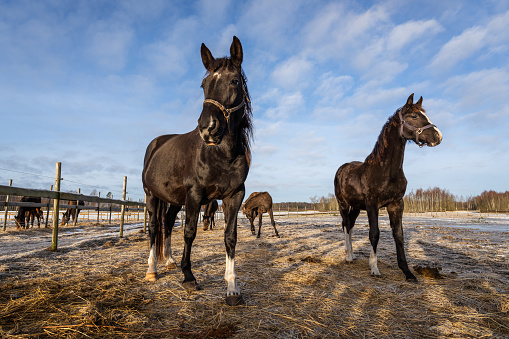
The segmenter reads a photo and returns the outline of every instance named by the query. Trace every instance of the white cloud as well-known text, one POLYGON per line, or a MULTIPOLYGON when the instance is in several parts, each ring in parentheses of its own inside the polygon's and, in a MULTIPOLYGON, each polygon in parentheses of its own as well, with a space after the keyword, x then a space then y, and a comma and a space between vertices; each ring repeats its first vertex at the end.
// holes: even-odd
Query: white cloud
POLYGON ((477 25, 465 30, 459 35, 452 38, 444 45, 433 59, 430 66, 437 70, 446 70, 452 67, 458 63, 468 58, 487 47, 498 49, 500 45, 507 45, 509 37, 509 11, 493 18, 487 25, 483 26, 477 25))
POLYGON ((295 92, 288 94, 281 94, 279 90, 276 90, 271 93, 275 96, 271 98, 276 101, 276 106, 266 109, 265 115, 271 119, 276 120, 285 120, 292 117, 292 116, 296 116, 303 111, 305 103, 304 99, 301 92, 295 92))
POLYGON ((304 26, 303 35, 306 45, 306 55, 312 55, 318 60, 323 60, 336 59, 341 56, 351 59, 355 59, 358 54, 358 49, 372 39, 369 34, 373 31, 377 31, 387 24, 388 18, 388 14, 384 7, 376 5, 364 12, 356 13, 348 11, 343 4, 332 3, 317 12, 313 19, 304 26))
POLYGON ((421 37, 429 38, 429 35, 433 35, 443 30, 443 28, 434 18, 429 20, 409 21, 396 26, 390 33, 386 42, 386 49, 393 52, 399 52, 402 48, 411 43, 418 44, 421 37))
POLYGON ((277 49, 279 53, 284 50, 294 49, 290 39, 294 38, 294 34, 289 34, 289 32, 295 32, 297 27, 301 24, 299 20, 302 15, 299 11, 305 3, 303 0, 282 0, 278 1, 268 0, 255 1, 249 2, 238 21, 244 28, 244 33, 252 39, 256 40, 259 45, 266 49, 277 49))
POLYGON ((437 69, 447 69, 453 66, 459 62, 469 57, 474 53, 483 48, 486 42, 485 38, 488 32, 484 28, 477 26, 464 31, 461 35, 454 37, 442 47, 437 55, 433 59, 431 63, 431 67, 437 69))
POLYGON ((310 74, 312 70, 313 64, 309 61, 303 58, 297 57, 291 57, 291 58, 278 65, 272 73, 272 77, 276 82, 278 84, 284 88, 301 88, 305 87, 309 84, 309 80, 310 74))
POLYGON ((335 104, 353 87, 354 83, 354 78, 349 75, 345 75, 335 76, 330 73, 326 73, 328 74, 323 75, 320 84, 314 92, 313 95, 320 98, 319 103, 322 104, 335 104))
MULTIPOLYGON (((188 60, 193 52, 198 53, 199 49, 194 45, 195 41, 187 38, 197 31, 200 25, 198 19, 194 17, 188 17, 177 21, 168 31, 163 34, 164 38, 157 41, 144 47, 143 54, 153 69, 149 72, 154 75, 166 78, 170 75, 179 77, 186 73, 189 67, 188 60)), ((202 60, 193 57, 194 60, 202 60)))
POLYGON ((118 71, 125 67, 128 57, 128 52, 133 40, 133 30, 129 27, 121 23, 111 22, 97 22, 89 28, 88 32, 89 38, 89 44, 88 51, 92 60, 100 66, 110 70, 118 71))
POLYGON ((446 93, 455 95, 454 96, 464 108, 475 107, 476 109, 496 106, 500 104, 505 104, 505 101, 500 99, 507 96, 509 92, 509 73, 503 69, 489 69, 472 72, 468 74, 452 77, 444 83, 442 87, 446 93))

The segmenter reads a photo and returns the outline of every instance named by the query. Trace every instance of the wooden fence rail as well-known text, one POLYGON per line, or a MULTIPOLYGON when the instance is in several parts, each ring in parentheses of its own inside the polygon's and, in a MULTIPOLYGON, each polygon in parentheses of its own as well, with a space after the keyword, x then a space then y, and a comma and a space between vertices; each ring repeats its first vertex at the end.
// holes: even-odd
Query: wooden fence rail
MULTIPOLYGON (((51 248, 53 250, 57 250, 58 225, 56 228, 54 224, 58 224, 59 212, 61 208, 65 209, 69 208, 83 210, 90 209, 98 212, 103 211, 107 211, 111 212, 121 210, 121 219, 119 236, 123 237, 123 224, 126 207, 134 207, 138 210, 142 208, 146 209, 146 204, 142 202, 137 202, 125 200, 120 200, 107 198, 102 198, 95 196, 89 196, 81 194, 46 190, 30 189, 10 186, 0 185, 0 195, 15 196, 24 196, 45 198, 48 199, 48 203, 12 202, 8 199, 0 204, 6 209, 11 206, 38 207, 48 207, 48 213, 52 205, 50 200, 53 200, 53 219, 54 237, 51 248), (79 201, 97 203, 99 206, 70 205, 64 204, 60 205, 60 200, 79 201), (114 207, 111 205, 120 205, 122 208, 114 207)), ((123 198, 125 199, 125 194, 127 177, 124 177, 124 193, 123 198)), ((146 211, 144 214, 144 229, 146 229, 146 211)), ((7 218, 5 216, 4 226, 5 231, 5 223, 7 218)), ((46 223, 48 222, 46 217, 46 223)))

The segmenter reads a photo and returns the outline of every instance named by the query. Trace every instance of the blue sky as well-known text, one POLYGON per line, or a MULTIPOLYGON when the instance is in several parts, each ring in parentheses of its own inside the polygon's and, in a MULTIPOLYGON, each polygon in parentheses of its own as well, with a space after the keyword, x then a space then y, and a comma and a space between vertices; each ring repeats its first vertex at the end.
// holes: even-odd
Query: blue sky
POLYGON ((268 190, 276 201, 310 201, 310 197, 332 194, 334 173, 341 164, 354 160, 362 160, 371 152, 382 126, 411 93, 424 98, 423 105, 432 121, 443 132, 443 143, 434 148, 420 148, 412 143, 407 144, 404 167, 408 182, 408 191, 438 186, 460 197, 475 196, 485 190, 508 191, 509 140, 509 1, 303 1, 299 0, 213 1, 2 1, 0 5, 0 160, 0 182, 5 186, 12 177, 14 186, 48 189, 54 182, 56 161, 62 162, 62 191, 81 189, 86 195, 95 189, 103 196, 110 191, 120 199, 124 174, 128 177, 128 196, 134 200, 144 197, 140 174, 146 145, 157 135, 188 132, 196 127, 203 100, 200 84, 205 72, 200 55, 200 44, 205 42, 215 57, 228 55, 233 35, 239 36, 244 48, 244 69, 252 99, 255 128, 252 165, 246 184, 247 192, 268 190))

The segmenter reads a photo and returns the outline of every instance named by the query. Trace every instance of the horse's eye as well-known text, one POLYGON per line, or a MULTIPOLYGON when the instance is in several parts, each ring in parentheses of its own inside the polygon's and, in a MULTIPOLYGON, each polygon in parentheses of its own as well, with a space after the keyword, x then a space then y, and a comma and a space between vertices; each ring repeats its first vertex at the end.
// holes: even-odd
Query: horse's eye
POLYGON ((237 79, 233 79, 231 82, 232 85, 238 85, 239 83, 239 81, 237 79))
POLYGON ((413 119, 417 119, 419 117, 415 114, 414 114, 410 117, 413 119))

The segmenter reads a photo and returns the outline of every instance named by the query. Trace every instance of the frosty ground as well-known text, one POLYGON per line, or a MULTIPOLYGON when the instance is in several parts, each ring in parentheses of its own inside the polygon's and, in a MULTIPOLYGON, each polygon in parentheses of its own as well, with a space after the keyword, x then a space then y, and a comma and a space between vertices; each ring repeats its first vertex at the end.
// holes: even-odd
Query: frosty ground
MULTIPOLYGON (((247 220, 240 217, 236 259, 238 280, 246 305, 231 308, 224 303, 225 285, 224 278, 225 254, 221 219, 216 230, 204 231, 199 228, 192 252, 193 271, 202 290, 188 294, 180 284, 183 276, 180 270, 168 270, 159 264, 160 277, 154 284, 144 280, 148 255, 147 235, 140 233, 141 224, 126 224, 123 238, 118 238, 118 226, 84 222, 75 227, 60 228, 59 252, 48 251, 51 241, 51 229, 34 229, 18 231, 11 225, 0 236, 0 334, 7 337, 49 337, 57 335, 70 337, 205 338, 292 338, 333 337, 422 338, 449 337, 508 337, 509 330, 509 216, 457 212, 448 214, 404 215, 405 245, 409 264, 419 280, 418 284, 406 282, 397 265, 391 230, 386 215, 380 217, 381 235, 378 249, 381 278, 371 277, 368 261, 370 250, 366 215, 361 215, 354 230, 353 247, 357 258, 352 265, 344 262, 344 238, 338 216, 275 217, 281 238, 276 237, 265 217, 260 240, 251 235, 247 220)), ((176 227, 173 239, 174 257, 179 261, 183 249, 182 228, 176 227)))

